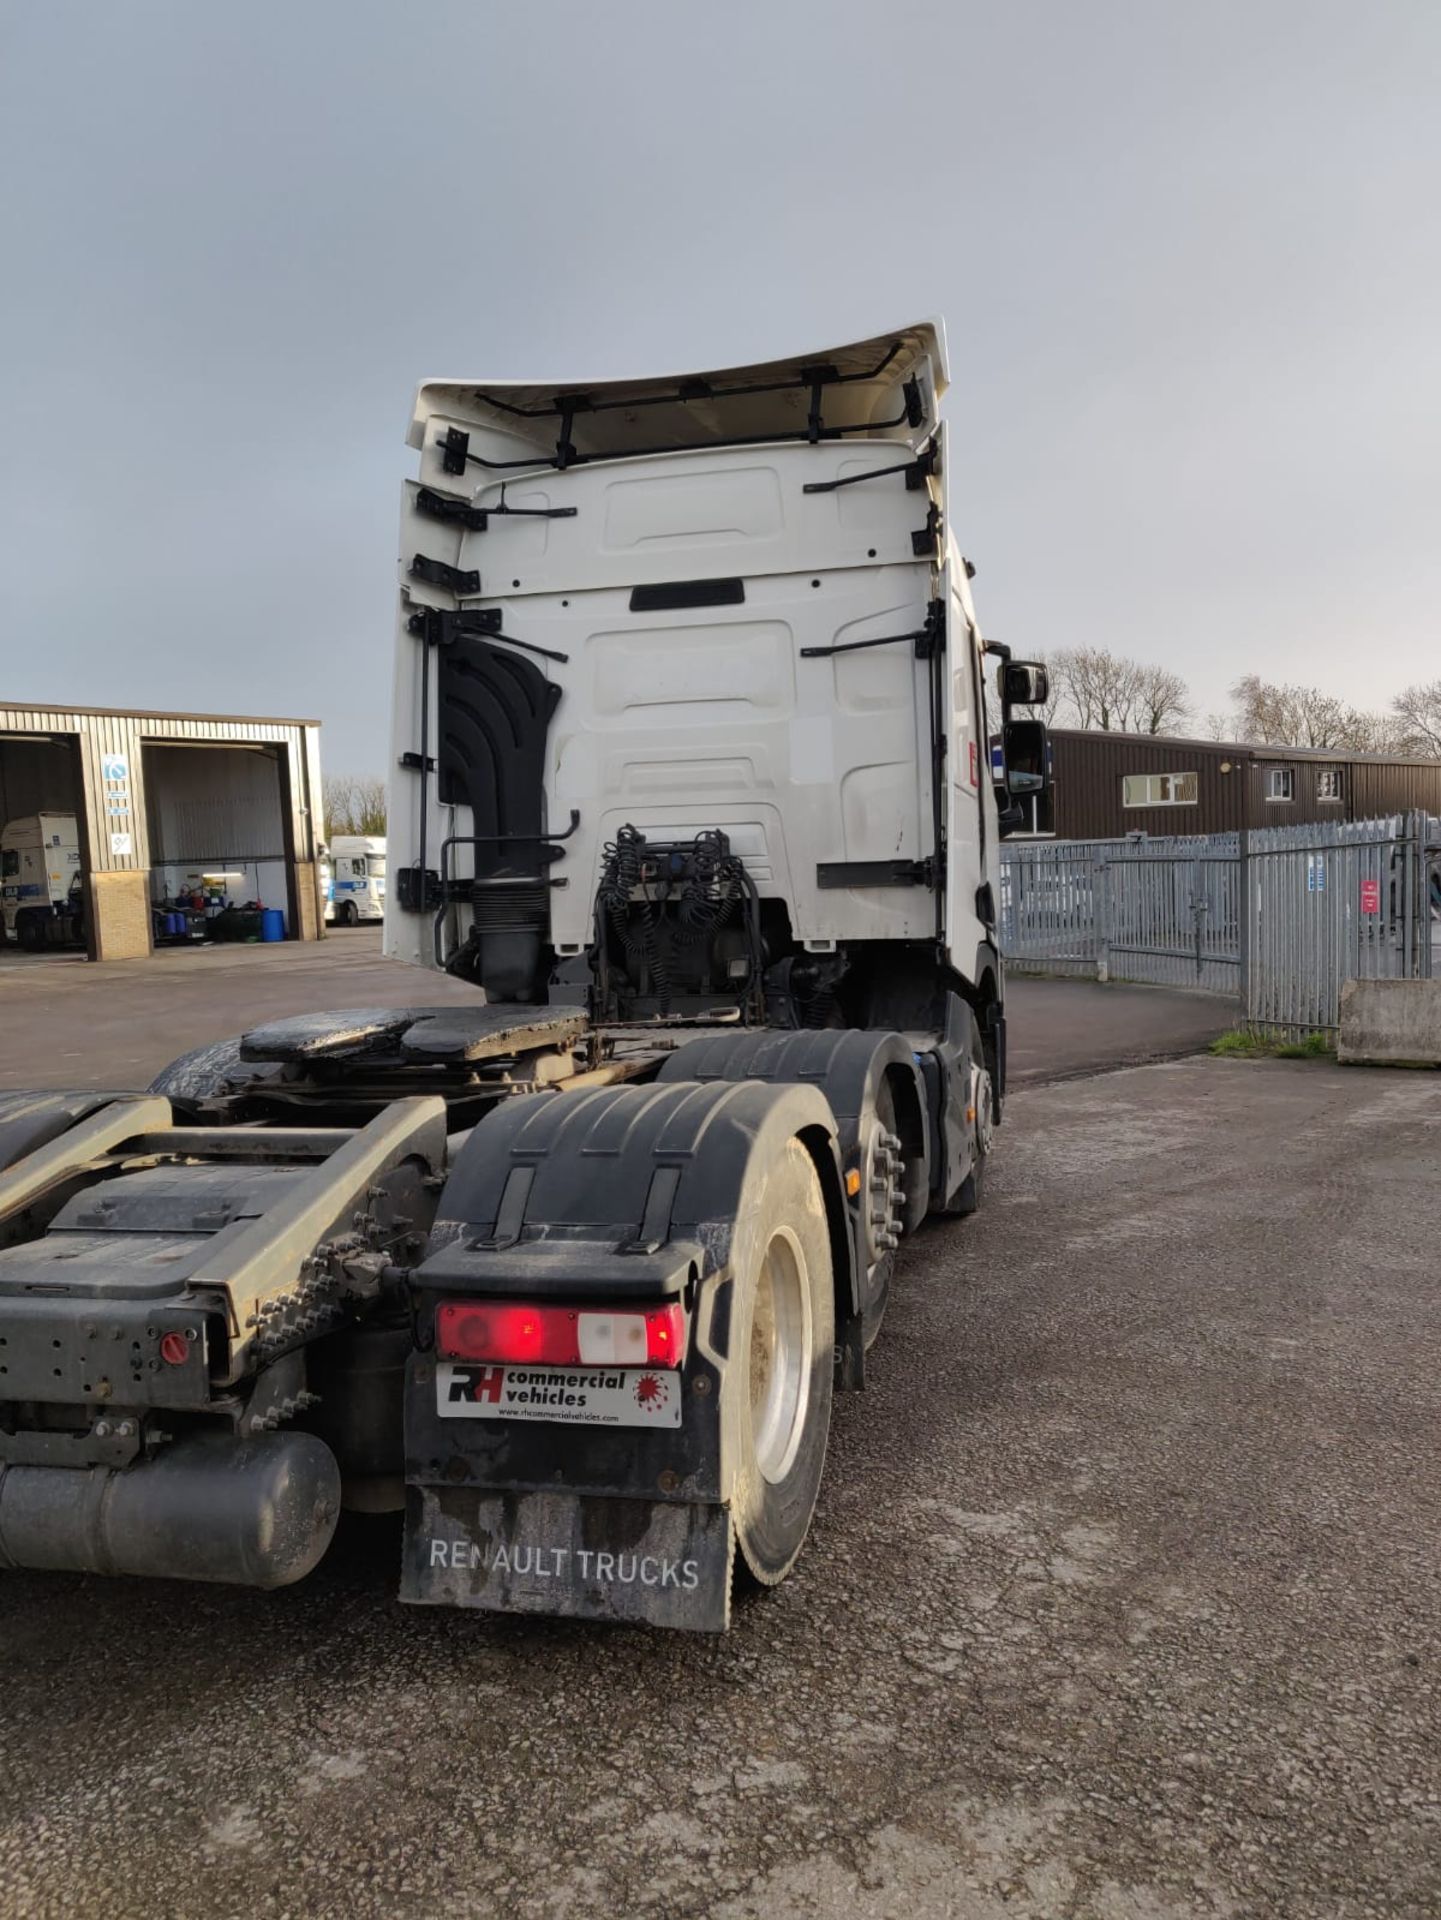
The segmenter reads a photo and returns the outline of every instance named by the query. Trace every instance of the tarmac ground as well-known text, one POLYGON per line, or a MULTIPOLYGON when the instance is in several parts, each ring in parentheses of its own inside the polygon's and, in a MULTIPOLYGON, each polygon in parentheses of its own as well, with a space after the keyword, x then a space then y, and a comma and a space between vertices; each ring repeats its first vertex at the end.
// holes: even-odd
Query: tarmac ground
MULTIPOLYGON (((1179 1920, 1191 1916, 1430 1920, 1441 1907, 1441 1076, 1203 1057, 1127 1067, 1149 991, 1019 982, 1011 1014, 1017 1080, 979 1216, 926 1227, 906 1249, 865 1394, 840 1396, 813 1534, 790 1580, 740 1603, 729 1635, 706 1638, 401 1608, 397 1524, 351 1518, 317 1574, 281 1593, 0 1573, 0 1915, 232 1915, 720 1916, 722 1920, 1179 1920), (1043 1085, 1032 1070, 1065 1060, 1084 1076, 1043 1085)), ((81 1083, 134 1083, 180 1049, 334 986, 339 938, 278 967, 258 949, 207 967, 89 968, 0 980, 5 1084, 81 1083)), ((409 998, 355 934, 342 1002, 409 998)), ((1177 1024, 1145 1048, 1176 1052, 1204 1037, 1177 1024)))

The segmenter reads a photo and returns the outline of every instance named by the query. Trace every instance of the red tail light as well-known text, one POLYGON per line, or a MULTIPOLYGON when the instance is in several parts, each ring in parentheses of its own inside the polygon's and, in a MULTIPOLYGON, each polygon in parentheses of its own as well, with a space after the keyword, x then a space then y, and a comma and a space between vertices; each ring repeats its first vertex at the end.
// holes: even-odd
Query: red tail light
POLYGON ((686 1311, 679 1303, 648 1309, 598 1309, 482 1301, 441 1303, 436 1312, 436 1346, 441 1357, 467 1361, 530 1363, 559 1366, 618 1365, 680 1368, 685 1357, 686 1311))

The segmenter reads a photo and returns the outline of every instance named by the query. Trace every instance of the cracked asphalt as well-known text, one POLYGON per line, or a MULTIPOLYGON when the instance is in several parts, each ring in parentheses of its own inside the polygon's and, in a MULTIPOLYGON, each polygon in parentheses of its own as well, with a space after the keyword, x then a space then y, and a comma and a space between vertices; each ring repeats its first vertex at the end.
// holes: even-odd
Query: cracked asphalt
POLYGON ((740 1605, 732 1633, 716 1640, 401 1609, 397 1526, 353 1520, 316 1577, 280 1594, 0 1574, 0 1913, 7 1915, 385 1915, 830 1917, 858 1920, 1181 1920, 1181 1916, 1435 1916, 1441 1909, 1441 1182, 1441 1076, 1198 1058, 1021 1089, 1011 1101, 982 1215, 925 1229, 907 1251, 866 1394, 840 1398, 816 1526, 791 1580, 740 1605))

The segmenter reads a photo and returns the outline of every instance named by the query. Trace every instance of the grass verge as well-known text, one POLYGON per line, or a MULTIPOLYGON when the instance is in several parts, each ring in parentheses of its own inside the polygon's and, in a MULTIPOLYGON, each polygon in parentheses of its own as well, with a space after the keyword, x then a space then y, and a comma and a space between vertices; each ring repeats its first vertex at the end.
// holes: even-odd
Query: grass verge
POLYGON ((1228 1057, 1300 1059, 1334 1059, 1334 1046, 1329 1036, 1322 1032, 1314 1032, 1297 1041, 1282 1041, 1243 1029, 1233 1029, 1222 1034, 1211 1043, 1209 1050, 1212 1054, 1228 1057))

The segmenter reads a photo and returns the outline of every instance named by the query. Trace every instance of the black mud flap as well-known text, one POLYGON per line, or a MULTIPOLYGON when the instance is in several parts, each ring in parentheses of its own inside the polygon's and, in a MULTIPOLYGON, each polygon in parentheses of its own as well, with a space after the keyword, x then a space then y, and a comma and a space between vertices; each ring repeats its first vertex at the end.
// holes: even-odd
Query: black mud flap
POLYGON ((547 1490, 519 1494, 440 1485, 408 1488, 401 1598, 406 1602, 720 1633, 728 1628, 734 1552, 730 1512, 726 1506, 578 1495, 547 1490))

